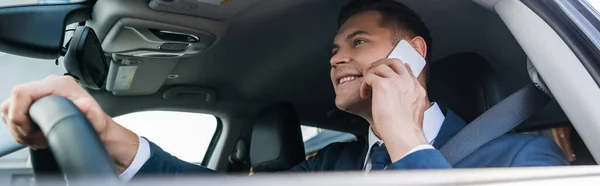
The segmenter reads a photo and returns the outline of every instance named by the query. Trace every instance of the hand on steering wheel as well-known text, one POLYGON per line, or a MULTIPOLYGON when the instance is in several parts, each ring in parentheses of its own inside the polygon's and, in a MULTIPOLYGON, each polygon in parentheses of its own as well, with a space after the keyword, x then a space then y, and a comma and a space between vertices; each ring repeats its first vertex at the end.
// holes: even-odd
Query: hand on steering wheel
POLYGON ((4 102, 1 107, 2 119, 8 124, 12 134, 16 141, 35 149, 50 147, 59 166, 68 179, 70 185, 78 185, 77 183, 88 185, 93 183, 85 179, 102 179, 102 184, 119 183, 114 163, 108 154, 99 137, 106 128, 109 118, 91 96, 77 84, 71 76, 53 76, 41 81, 20 85, 14 89, 10 99, 4 102))

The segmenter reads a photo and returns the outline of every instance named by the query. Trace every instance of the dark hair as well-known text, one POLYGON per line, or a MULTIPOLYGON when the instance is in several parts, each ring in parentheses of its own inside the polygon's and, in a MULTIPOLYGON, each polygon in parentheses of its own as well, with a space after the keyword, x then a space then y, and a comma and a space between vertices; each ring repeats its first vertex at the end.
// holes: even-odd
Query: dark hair
MULTIPOLYGON (((421 19, 415 12, 405 5, 399 2, 392 0, 354 0, 342 8, 341 12, 338 19, 338 27, 340 27, 349 19, 353 16, 360 13, 373 10, 379 12, 383 18, 380 22, 381 27, 390 28, 394 32, 392 41, 395 46, 401 39, 408 37, 414 37, 419 36, 423 37, 428 47, 428 54, 432 46, 432 39, 428 29, 421 19), (404 33, 403 36, 399 34, 404 33)), ((428 59, 432 56, 428 55, 428 59)))

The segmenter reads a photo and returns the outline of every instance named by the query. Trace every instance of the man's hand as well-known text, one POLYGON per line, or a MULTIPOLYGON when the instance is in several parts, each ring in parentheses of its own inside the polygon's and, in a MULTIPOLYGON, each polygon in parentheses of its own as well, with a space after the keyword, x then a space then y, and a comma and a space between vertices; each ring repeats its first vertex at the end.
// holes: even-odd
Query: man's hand
POLYGON ((99 134, 103 134, 106 131, 107 125, 111 119, 105 114, 100 107, 88 93, 80 87, 72 77, 68 76, 50 76, 43 80, 20 85, 16 86, 13 90, 10 98, 3 103, 1 107, 2 118, 8 125, 11 130, 13 136, 18 143, 28 146, 34 149, 40 149, 47 148, 48 144, 40 130, 34 129, 28 114, 29 108, 33 102, 43 97, 51 95, 57 95, 65 97, 71 101, 85 114, 99 134))
POLYGON ((419 145, 428 144, 422 132, 422 126, 424 111, 428 108, 429 104, 426 99, 426 91, 414 76, 409 66, 404 64, 398 59, 382 59, 372 64, 370 68, 363 74, 363 83, 361 86, 360 94, 363 99, 372 99, 372 126, 375 132, 385 143, 391 158, 392 162, 397 161, 413 148, 419 145))
POLYGON ((33 126, 28 114, 29 108, 33 102, 46 96, 53 95, 63 96, 73 102, 87 118, 98 133, 112 157, 116 162, 118 167, 123 170, 127 167, 134 157, 137 150, 138 137, 135 134, 122 127, 114 122, 111 117, 107 115, 89 93, 79 86, 79 85, 71 76, 50 76, 45 79, 40 81, 32 82, 16 86, 13 90, 10 98, 3 102, 0 108, 1 118, 9 127, 12 135, 17 142, 33 149, 41 149, 48 148, 48 143, 41 131, 33 126))

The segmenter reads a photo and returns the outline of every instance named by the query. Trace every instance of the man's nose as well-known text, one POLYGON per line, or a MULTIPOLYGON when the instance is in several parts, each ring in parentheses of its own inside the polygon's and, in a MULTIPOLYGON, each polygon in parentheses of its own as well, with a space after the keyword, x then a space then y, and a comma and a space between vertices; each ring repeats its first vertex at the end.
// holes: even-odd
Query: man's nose
POLYGON ((330 65, 333 67, 337 67, 338 65, 345 64, 349 63, 351 61, 351 57, 342 53, 339 52, 333 56, 332 57, 330 60, 330 65))

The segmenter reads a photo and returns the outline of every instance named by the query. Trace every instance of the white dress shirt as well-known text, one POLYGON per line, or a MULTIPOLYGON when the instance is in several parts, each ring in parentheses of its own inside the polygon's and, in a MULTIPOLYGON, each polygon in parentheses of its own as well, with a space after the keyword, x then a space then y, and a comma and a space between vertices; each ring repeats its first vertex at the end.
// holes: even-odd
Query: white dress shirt
MULTIPOLYGON (((406 154, 402 158, 412 153, 416 152, 420 150, 429 149, 434 149, 433 144, 438 134, 445 119, 445 117, 442 112, 438 105, 434 102, 431 107, 424 112, 424 116, 422 129, 425 137, 429 144, 430 145, 420 145, 412 149, 406 154)), ((369 126, 368 137, 368 141, 369 149, 367 152, 364 165, 364 171, 369 172, 372 166, 371 163, 370 154, 372 146, 375 144, 383 145, 383 141, 377 137, 369 126)))
MULTIPOLYGON (((435 148, 432 145, 440 129, 445 118, 439 107, 436 103, 432 103, 432 106, 424 112, 423 129, 424 135, 430 144, 431 145, 421 145, 414 148, 409 151, 405 156, 414 152, 425 149, 431 149, 435 148)), ((150 157, 150 149, 148 141, 144 138, 138 136, 139 140, 139 144, 137 152, 131 164, 119 177, 122 182, 127 182, 133 178, 133 177, 141 168, 150 157)), ((368 136, 369 149, 367 153, 367 157, 365 159, 365 171, 369 171, 371 167, 370 159, 370 155, 371 147, 376 143, 383 144, 383 141, 378 138, 369 127, 369 138, 368 136)))
POLYGON ((133 177, 141 168, 150 157, 150 147, 148 141, 144 138, 138 136, 139 140, 139 143, 137 151, 135 156, 131 164, 119 177, 122 182, 126 182, 130 181, 133 177))

